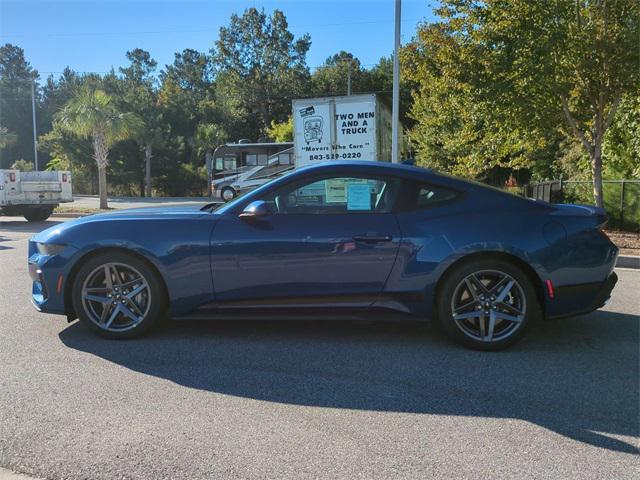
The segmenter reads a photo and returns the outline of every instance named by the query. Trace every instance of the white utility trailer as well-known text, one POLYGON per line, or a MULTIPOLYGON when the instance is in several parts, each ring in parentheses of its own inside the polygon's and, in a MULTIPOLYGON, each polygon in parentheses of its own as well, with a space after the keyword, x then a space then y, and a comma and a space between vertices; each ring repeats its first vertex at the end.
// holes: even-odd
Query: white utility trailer
POLYGON ((23 216, 29 221, 41 221, 46 220, 60 203, 73 202, 71 175, 69 171, 44 171, 22 172, 18 170, 0 170, 0 213, 9 216, 23 216))

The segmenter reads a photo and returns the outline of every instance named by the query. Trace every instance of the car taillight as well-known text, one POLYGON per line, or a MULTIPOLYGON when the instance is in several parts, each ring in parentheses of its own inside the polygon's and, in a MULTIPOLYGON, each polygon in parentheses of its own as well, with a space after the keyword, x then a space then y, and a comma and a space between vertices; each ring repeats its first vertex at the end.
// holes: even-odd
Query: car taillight
POLYGON ((64 173, 62 175, 62 182, 67 182, 67 175, 68 174, 64 173))
POLYGON ((10 182, 15 182, 16 178, 16 176, 14 172, 10 172, 9 174, 9 178, 10 182))

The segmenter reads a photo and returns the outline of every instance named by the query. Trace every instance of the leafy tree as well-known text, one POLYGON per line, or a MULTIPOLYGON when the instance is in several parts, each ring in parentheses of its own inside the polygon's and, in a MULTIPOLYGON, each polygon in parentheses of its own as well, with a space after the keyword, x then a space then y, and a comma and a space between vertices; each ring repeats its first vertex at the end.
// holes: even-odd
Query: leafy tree
POLYGON ((410 114, 416 122, 409 135, 417 151, 419 162, 433 168, 462 176, 482 178, 493 183, 499 183, 500 177, 504 180, 511 172, 536 167, 536 159, 544 158, 547 150, 554 147, 554 131, 541 131, 515 128, 506 115, 510 107, 497 108, 494 98, 486 99, 476 85, 476 80, 468 74, 481 66, 475 64, 477 57, 467 53, 465 36, 453 35, 446 24, 432 24, 421 27, 417 40, 405 47, 402 53, 403 76, 415 84, 414 100, 410 114))
POLYGON ((282 121, 290 114, 290 100, 303 94, 309 80, 309 73, 306 64, 306 55, 310 47, 310 38, 307 34, 296 40, 288 28, 286 17, 280 10, 276 10, 270 15, 255 8, 248 8, 242 16, 232 15, 230 25, 221 28, 213 58, 214 65, 217 71, 216 96, 224 107, 225 114, 235 108, 242 114, 244 122, 252 123, 264 133, 273 120, 282 121))
POLYGON ((135 84, 143 84, 152 87, 155 82, 153 75, 157 66, 157 62, 151 57, 149 52, 139 48, 137 48, 126 52, 126 56, 130 63, 129 67, 119 68, 120 72, 126 80, 135 84))
POLYGON ((208 55, 191 49, 187 49, 175 54, 173 65, 168 65, 160 75, 161 86, 157 95, 157 104, 162 117, 165 137, 168 159, 160 165, 167 165, 170 158, 177 159, 186 162, 202 164, 202 160, 197 157, 194 149, 196 129, 198 124, 204 121, 210 121, 216 117, 215 109, 212 105, 212 85, 213 79, 211 59, 208 55))
POLYGON ((134 132, 141 128, 142 122, 138 117, 130 113, 121 113, 115 107, 110 96, 101 90, 82 87, 56 116, 57 125, 63 130, 80 137, 90 138, 93 144, 94 158, 97 162, 100 203, 100 209, 108 209, 107 198, 107 188, 106 169, 109 160, 108 156, 110 148, 117 142, 131 137, 134 132))
POLYGON ((324 64, 316 69, 311 77, 312 89, 315 96, 343 95, 347 94, 349 78, 350 77, 352 93, 363 92, 362 86, 366 71, 362 68, 360 60, 351 53, 345 51, 342 51, 329 57, 325 60, 324 64))
POLYGON ((277 123, 274 121, 272 121, 271 126, 266 131, 268 138, 276 142, 293 142, 293 117, 289 116, 287 120, 283 122, 277 123))
POLYGON ((10 132, 5 126, 0 126, 0 149, 3 148, 13 146, 17 141, 17 134, 10 132))
POLYGON ((137 142, 144 155, 144 186, 144 192, 147 197, 152 196, 151 165, 154 148, 162 145, 165 135, 162 115, 158 102, 158 95, 155 86, 155 79, 153 75, 157 66, 157 62, 151 58, 149 52, 138 48, 127 52, 126 56, 130 62, 130 66, 120 69, 123 78, 120 84, 120 93, 119 97, 127 110, 134 113, 143 120, 144 124, 134 135, 137 142))
POLYGON ((10 168, 13 169, 25 172, 29 172, 34 170, 34 164, 31 162, 26 161, 23 159, 21 159, 16 161, 12 164, 10 168))
POLYGON ((74 192, 93 194, 98 192, 97 183, 97 177, 94 166, 96 161, 92 159, 93 150, 91 140, 86 138, 80 138, 62 129, 54 122, 52 130, 38 137, 39 149, 48 155, 47 170, 72 170, 74 192))
POLYGON ((512 131, 548 130, 548 125, 556 125, 574 136, 581 144, 589 156, 592 170, 594 201, 599 206, 603 206, 602 181, 602 144, 608 128, 612 123, 621 100, 626 93, 637 92, 640 86, 640 79, 638 39, 640 35, 640 4, 635 0, 566 0, 535 2, 524 0, 443 0, 437 12, 443 20, 440 25, 445 37, 453 38, 458 67, 453 73, 454 79, 470 87, 474 104, 482 103, 488 112, 499 113, 504 126, 509 126, 512 131))
POLYGON ((173 65, 167 65, 164 71, 160 73, 160 80, 161 84, 158 101, 165 111, 169 123, 172 127, 172 132, 186 137, 194 135, 195 127, 199 120, 201 113, 201 103, 206 99, 212 83, 212 71, 211 58, 205 54, 191 49, 187 49, 175 54, 173 65))
POLYGON ((604 176, 611 178, 635 178, 640 179, 640 95, 630 95, 622 98, 616 117, 608 131, 603 143, 603 155, 606 161, 604 167, 604 176))
POLYGON ((17 135, 16 141, 10 144, 0 148, 0 168, 8 166, 14 159, 21 158, 33 161, 34 157, 32 137, 31 83, 39 78, 38 72, 32 68, 25 58, 23 49, 11 44, 6 44, 0 47, 0 124, 6 127, 17 135))
POLYGON ((221 125, 214 123, 207 123, 205 124, 198 124, 196 131, 196 148, 199 156, 204 156, 208 153, 213 151, 217 147, 228 141, 228 134, 221 125))

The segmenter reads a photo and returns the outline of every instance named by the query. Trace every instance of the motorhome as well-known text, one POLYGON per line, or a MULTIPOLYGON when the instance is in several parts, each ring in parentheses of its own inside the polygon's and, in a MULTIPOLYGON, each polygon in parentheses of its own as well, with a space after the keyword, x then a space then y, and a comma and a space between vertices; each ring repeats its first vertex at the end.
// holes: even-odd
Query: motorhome
POLYGON ((219 146, 213 153, 210 169, 212 196, 226 202, 265 183, 271 179, 292 170, 294 166, 292 142, 269 142, 253 143, 241 139, 238 143, 229 143, 219 146))

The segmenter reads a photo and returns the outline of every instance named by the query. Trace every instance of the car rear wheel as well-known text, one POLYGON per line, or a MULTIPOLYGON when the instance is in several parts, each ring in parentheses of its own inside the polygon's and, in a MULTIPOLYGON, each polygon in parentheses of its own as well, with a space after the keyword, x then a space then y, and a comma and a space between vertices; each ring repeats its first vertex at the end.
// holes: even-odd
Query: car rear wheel
POLYGON ((529 279, 518 267, 502 259, 473 260, 462 265, 446 276, 439 291, 438 310, 443 328, 450 338, 470 348, 488 351, 500 350, 513 344, 521 338, 531 320, 539 316, 540 312, 539 304, 534 288, 529 279))
POLYGON ((161 281, 155 271, 143 261, 132 255, 118 252, 98 255, 83 265, 76 276, 73 288, 73 302, 76 313, 82 322, 94 332, 104 337, 118 339, 140 336, 156 325, 165 312, 167 303, 161 281))
POLYGON ((49 218, 53 211, 53 207, 46 207, 26 207, 23 213, 26 220, 30 222, 36 222, 43 221, 49 218))

